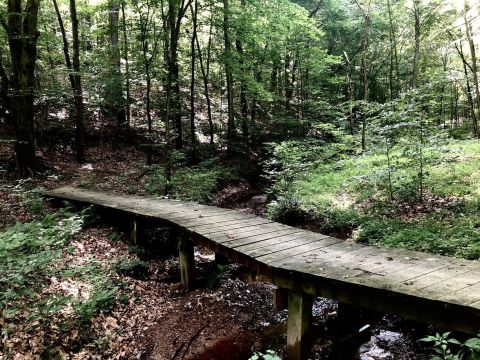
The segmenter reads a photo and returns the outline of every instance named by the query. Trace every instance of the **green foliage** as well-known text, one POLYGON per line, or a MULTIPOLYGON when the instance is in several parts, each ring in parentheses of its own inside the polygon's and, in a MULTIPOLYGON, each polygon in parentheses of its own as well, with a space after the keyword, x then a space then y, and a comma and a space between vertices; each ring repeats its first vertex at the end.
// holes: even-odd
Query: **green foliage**
POLYGON ((218 287, 220 283, 222 275, 223 274, 225 270, 224 266, 220 265, 221 264, 216 264, 209 272, 207 276, 207 284, 209 288, 210 289, 214 289, 218 287))
MULTIPOLYGON (((201 162, 197 165, 188 167, 178 167, 173 176, 171 182, 172 195, 176 198, 201 203, 208 204, 213 198, 215 192, 228 183, 239 181, 236 170, 222 165, 217 158, 201 162)), ((145 186, 147 193, 157 195, 164 195, 165 187, 165 177, 163 176, 164 168, 156 165, 153 171, 153 175, 149 177, 145 186)))
POLYGON ((44 199, 41 192, 45 190, 41 188, 33 188, 29 190, 25 189, 21 191, 22 197, 22 202, 27 208, 30 212, 36 215, 43 215, 45 212, 44 199))
POLYGON ((14 331, 15 324, 20 324, 28 329, 47 326, 52 317, 59 316, 62 320, 60 326, 65 329, 79 328, 81 337, 89 335, 86 327, 94 315, 111 311, 116 301, 117 288, 112 282, 103 266, 94 259, 84 259, 82 265, 74 265, 64 259, 74 250, 70 243, 73 237, 81 230, 88 208, 83 213, 73 214, 66 210, 60 213, 47 215, 43 219, 25 223, 18 223, 0 233, 0 288, 7 289, 0 294, 0 304, 1 316, 6 324, 4 332, 14 331), (77 297, 69 293, 60 293, 50 286, 63 281, 70 283, 83 284, 87 289, 88 296, 77 297))
POLYGON ((115 265, 115 269, 119 274, 129 276, 133 278, 140 279, 144 278, 148 275, 149 269, 148 267, 148 263, 137 259, 129 261, 124 260, 119 262, 115 265))
POLYGON ((442 334, 437 333, 433 336, 431 335, 419 340, 421 341, 431 343, 435 354, 430 360, 476 360, 480 359, 480 334, 475 337, 468 339, 462 343, 456 339, 450 336, 451 332, 446 332, 442 334))
MULTIPOLYGON (((390 200, 385 171, 386 155, 373 152, 348 158, 344 152, 332 153, 332 160, 316 161, 315 155, 309 156, 309 151, 297 150, 296 146, 279 146, 276 155, 271 162, 270 173, 273 183, 271 195, 273 199, 268 208, 269 215, 273 218, 293 225, 306 223, 315 224, 320 231, 336 235, 352 233, 355 240, 362 242, 463 257, 469 259, 480 258, 480 247, 477 240, 480 235, 480 230, 477 217, 479 206, 477 185, 480 181, 480 172, 477 165, 480 154, 480 144, 474 140, 451 142, 445 146, 441 161, 430 162, 429 174, 424 183, 427 196, 423 205, 418 203, 418 187, 409 180, 415 176, 416 170, 404 165, 395 168, 394 193, 394 203, 390 200), (414 215, 417 207, 424 207, 427 211, 414 215)), ((397 156, 400 164, 404 161, 404 155, 398 151, 391 156, 397 156)), ((312 154, 320 154, 319 159, 326 150, 322 148, 312 154)))
POLYGON ((255 352, 249 359, 250 360, 281 360, 280 356, 274 351, 272 350, 267 350, 265 354, 259 352, 255 352))
POLYGON ((0 233, 0 288, 7 289, 0 294, 0 308, 4 317, 11 318, 18 312, 28 309, 30 316, 30 321, 39 318, 56 311, 67 302, 67 298, 48 299, 44 302, 38 303, 37 299, 38 293, 42 291, 44 285, 51 276, 62 276, 62 270, 54 266, 61 259, 64 249, 68 244, 74 234, 80 230, 83 220, 80 215, 64 214, 59 216, 48 215, 41 220, 25 223, 19 223, 0 233))
POLYGON ((117 288, 112 286, 109 283, 101 285, 106 285, 107 287, 98 287, 86 301, 77 302, 73 307, 81 323, 86 323, 90 321, 94 316, 100 313, 107 313, 111 311, 115 305, 117 288))

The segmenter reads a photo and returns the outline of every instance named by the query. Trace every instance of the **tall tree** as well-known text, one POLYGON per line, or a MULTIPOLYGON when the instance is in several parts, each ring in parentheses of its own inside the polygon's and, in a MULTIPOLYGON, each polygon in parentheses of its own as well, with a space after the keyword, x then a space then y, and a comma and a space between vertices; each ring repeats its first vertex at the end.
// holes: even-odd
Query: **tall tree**
POLYGON ((56 0, 52 0, 54 6, 62 37, 64 58, 72 91, 75 101, 75 122, 77 130, 76 133, 76 145, 77 159, 82 162, 84 155, 84 123, 83 116, 84 112, 83 107, 83 101, 77 102, 76 95, 78 91, 82 92, 81 86, 76 83, 80 77, 79 72, 75 73, 72 63, 69 51, 69 44, 63 20, 56 0), (77 108, 81 106, 81 110, 77 108))
POLYGON ((227 103, 228 108, 227 129, 227 142, 230 143, 233 141, 236 136, 236 130, 234 112, 233 89, 233 73, 231 64, 232 58, 232 45, 230 35, 230 9, 229 0, 223 0, 223 22, 224 44, 224 61, 226 81, 227 103))
POLYGON ((152 82, 152 65, 158 53, 159 43, 162 33, 157 29, 156 18, 158 14, 156 13, 155 4, 150 1, 143 3, 138 0, 133 0, 133 3, 138 16, 138 22, 140 43, 143 67, 144 69, 146 80, 145 98, 148 132, 152 132, 153 121, 152 118, 151 94, 152 82))
POLYGON ((175 130, 175 148, 179 149, 183 148, 182 120, 181 118, 182 114, 181 97, 179 78, 179 67, 178 56, 181 24, 187 10, 191 5, 193 0, 168 0, 167 28, 168 32, 167 73, 167 121, 172 122, 175 130))
POLYGON ((131 106, 130 83, 130 74, 129 51, 129 45, 127 33, 127 25, 125 11, 125 1, 121 1, 122 18, 123 36, 124 48, 125 70, 125 79, 126 83, 125 87, 126 93, 126 121, 128 126, 130 126, 131 120, 131 106))
POLYGON ((12 70, 11 85, 12 93, 10 99, 10 103, 13 114, 15 137, 15 143, 14 147, 17 177, 27 177, 39 169, 39 162, 35 155, 33 123, 34 123, 34 102, 35 80, 35 69, 37 57, 37 40, 39 36, 37 25, 40 0, 29 0, 25 2, 21 0, 8 0, 7 5, 8 14, 6 23, 2 18, 2 23, 8 36, 12 70))
POLYGON ((472 30, 470 22, 468 18, 468 13, 469 7, 468 0, 464 0, 463 14, 465 23, 466 35, 470 50, 471 58, 471 63, 472 63, 471 67, 473 76, 475 91, 475 96, 477 107, 477 113, 476 118, 480 120, 480 86, 478 76, 477 60, 476 55, 476 50, 472 35, 472 30))
POLYGON ((191 72, 190 95, 190 140, 194 155, 195 157, 196 143, 195 112, 195 76, 196 54, 197 23, 198 9, 198 0, 195 0, 193 7, 191 4, 190 8, 192 17, 192 31, 190 48, 191 52, 191 72))
POLYGON ((205 62, 202 52, 197 32, 195 35, 195 39, 198 53, 200 68, 202 75, 203 82, 204 88, 204 93, 206 100, 208 121, 209 125, 209 132, 210 144, 214 144, 214 127, 213 122, 211 101, 210 99, 209 82, 210 62, 211 56, 212 38, 213 18, 213 12, 210 16, 209 31, 205 62))
POLYGON ((367 111, 366 107, 368 102, 369 96, 368 89, 369 91, 368 80, 368 72, 369 66, 368 59, 369 43, 370 21, 371 0, 369 0, 365 10, 357 0, 354 1, 362 14, 364 21, 363 46, 362 66, 363 70, 363 95, 364 105, 362 125, 361 138, 361 142, 362 150, 366 150, 366 138, 367 116, 367 111))
POLYGON ((117 0, 108 0, 108 15, 109 49, 109 64, 111 72, 110 83, 108 87, 106 96, 107 102, 107 112, 111 118, 115 121, 118 126, 124 126, 126 119, 126 114, 124 104, 122 79, 120 59, 119 34, 119 19, 120 7, 117 0))
POLYGON ((73 68, 74 92, 75 117, 76 121, 76 153, 77 161, 82 162, 85 158, 85 141, 84 112, 83 95, 81 79, 80 58, 79 24, 75 0, 70 0, 70 14, 72 26, 72 38, 73 60, 72 64, 73 68))

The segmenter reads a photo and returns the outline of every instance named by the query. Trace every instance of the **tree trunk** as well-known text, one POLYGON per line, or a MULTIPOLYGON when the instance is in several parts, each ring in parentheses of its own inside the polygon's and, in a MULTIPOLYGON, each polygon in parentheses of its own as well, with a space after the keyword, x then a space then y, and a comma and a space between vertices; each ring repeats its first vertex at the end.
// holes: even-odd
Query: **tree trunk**
POLYGON ((355 132, 354 128, 353 109, 353 104, 352 106, 353 98, 353 88, 351 74, 351 66, 350 61, 346 52, 344 52, 344 55, 346 67, 346 78, 347 88, 348 108, 349 106, 348 118, 350 134, 351 135, 353 136, 355 132))
POLYGON ((175 149, 183 149, 183 140, 181 116, 182 115, 180 97, 181 99, 179 79, 178 49, 181 21, 184 15, 185 10, 184 6, 185 4, 183 0, 180 5, 174 0, 169 0, 168 13, 169 47, 167 70, 168 72, 167 86, 170 92, 169 101, 169 116, 167 117, 167 121, 172 121, 175 132, 175 149))
POLYGON ((455 44, 458 53, 461 58, 466 82, 466 92, 468 104, 471 110, 472 114, 472 124, 473 132, 474 136, 478 137, 478 128, 477 117, 475 111, 475 105, 473 100, 472 91, 470 84, 467 65, 469 66, 464 56, 462 42, 460 42, 460 45, 455 44))
POLYGON ((398 95, 396 88, 398 85, 399 78, 398 77, 398 59, 396 41, 397 43, 393 19, 391 5, 390 0, 387 0, 387 5, 390 29, 389 30, 390 56, 389 54, 390 61, 389 64, 389 77, 390 99, 391 101, 398 95), (396 73, 394 78, 394 71, 396 68, 396 73))
POLYGON ((122 76, 120 66, 119 30, 119 14, 120 8, 116 0, 109 0, 108 4, 109 10, 108 25, 109 23, 109 49, 110 65, 112 73, 111 83, 107 91, 107 110, 110 115, 116 122, 117 126, 123 126, 126 120, 126 116, 125 112, 123 94, 122 76))
MULTIPOLYGON (((249 134, 248 121, 247 85, 245 78, 246 71, 245 64, 245 56, 243 48, 242 40, 244 31, 240 30, 237 35, 236 42, 235 41, 236 48, 239 58, 239 65, 241 73, 240 80, 240 104, 241 124, 242 132, 244 139, 248 139, 249 134)), ((240 0, 242 14, 244 12, 245 4, 245 0, 240 0)))
POLYGON ((464 0, 464 10, 463 12, 466 30, 466 34, 470 49, 472 64, 471 68, 472 68, 473 77, 475 90, 475 97, 477 108, 476 119, 480 119, 480 88, 479 84, 477 64, 476 51, 474 42, 472 38, 471 30, 471 26, 469 22, 467 14, 469 5, 467 0, 464 0))
POLYGON ((208 71, 210 59, 211 36, 212 24, 212 16, 211 18, 209 36, 207 52, 207 63, 205 66, 202 54, 200 44, 196 33, 196 42, 199 60, 200 68, 202 75, 204 87, 204 94, 206 98, 207 107, 207 111, 209 126, 210 144, 214 144, 214 128, 212 115, 210 95, 209 92, 209 76, 208 71))
POLYGON ((2 55, 0 52, 0 99, 1 103, 0 110, 0 118, 5 119, 6 123, 8 129, 14 129, 14 122, 12 118, 12 111, 10 99, 8 95, 9 83, 10 81, 7 74, 3 61, 2 55))
POLYGON ((62 37, 63 45, 63 50, 65 61, 72 90, 74 93, 75 86, 75 82, 73 74, 73 70, 70 56, 69 51, 69 46, 65 28, 61 14, 56 0, 52 0, 57 17, 62 37))
MULTIPOLYGON (((371 1, 369 0, 366 11, 362 9, 362 8, 358 2, 356 3, 363 15, 364 19, 364 28, 363 51, 362 61, 363 71, 363 87, 364 85, 363 93, 364 107, 366 107, 368 102, 369 97, 368 92, 368 61, 369 39, 370 11, 371 5, 371 1)), ((366 149, 366 138, 367 116, 367 109, 364 109, 363 114, 361 141, 362 150, 365 151, 366 149)))
POLYGON ((191 146, 195 157, 196 144, 195 111, 195 68, 196 54, 195 43, 197 35, 197 21, 198 5, 198 1, 194 0, 194 7, 190 6, 192 17, 192 25, 191 50, 191 73, 190 96, 190 136, 191 146))
POLYGON ((75 114, 76 128, 76 153, 77 161, 83 162, 85 157, 85 142, 84 113, 83 96, 80 71, 80 45, 79 36, 78 19, 75 0, 70 0, 70 13, 72 25, 73 51, 73 64, 74 94, 75 114))
POLYGON ((28 0, 24 9, 22 9, 22 0, 8 0, 8 13, 7 22, 5 26, 8 37, 12 68, 11 87, 13 93, 10 100, 14 123, 15 141, 14 152, 15 150, 16 174, 20 177, 27 177, 39 169, 39 163, 35 155, 33 130, 34 112, 35 69, 37 54, 37 41, 39 34, 37 28, 37 24, 39 8, 39 0, 28 0))
POLYGON ((415 21, 414 32, 415 49, 414 52, 413 67, 411 87, 414 89, 417 87, 417 83, 419 70, 420 46, 421 25, 420 20, 420 4, 419 0, 414 0, 414 17, 415 21))
POLYGON ((229 0, 223 0, 223 25, 224 39, 225 65, 226 85, 228 110, 227 133, 227 141, 230 145, 232 141, 236 136, 236 131, 234 113, 233 90, 233 75, 231 65, 231 57, 232 49, 230 37, 230 26, 229 21, 230 15, 229 0))
POLYGON ((123 0, 121 3, 122 17, 123 33, 124 47, 125 69, 126 91, 126 121, 128 126, 130 126, 131 118, 131 108, 130 87, 130 78, 129 61, 128 54, 129 50, 127 32, 127 28, 125 12, 125 4, 123 0))

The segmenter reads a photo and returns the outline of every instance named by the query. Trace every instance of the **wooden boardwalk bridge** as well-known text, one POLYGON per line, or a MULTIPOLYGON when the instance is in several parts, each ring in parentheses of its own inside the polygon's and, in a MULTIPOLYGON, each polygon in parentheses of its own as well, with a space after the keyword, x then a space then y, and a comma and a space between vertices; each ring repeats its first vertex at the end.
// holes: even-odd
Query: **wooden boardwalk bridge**
POLYGON ((288 311, 287 343, 289 359, 298 360, 305 358, 306 344, 305 340, 311 321, 313 296, 320 296, 338 300, 344 303, 393 314, 409 319, 444 326, 448 328, 468 333, 476 333, 480 328, 480 263, 476 262, 416 252, 362 245, 284 225, 261 218, 231 210, 172 200, 113 194, 70 187, 65 187, 44 193, 49 197, 98 206, 111 212, 121 212, 131 219, 132 233, 134 238, 143 221, 147 220, 174 227, 179 243, 182 282, 185 288, 191 288, 194 278, 194 266, 193 245, 200 245, 226 257, 231 261, 243 264, 278 287, 288 290, 288 311))

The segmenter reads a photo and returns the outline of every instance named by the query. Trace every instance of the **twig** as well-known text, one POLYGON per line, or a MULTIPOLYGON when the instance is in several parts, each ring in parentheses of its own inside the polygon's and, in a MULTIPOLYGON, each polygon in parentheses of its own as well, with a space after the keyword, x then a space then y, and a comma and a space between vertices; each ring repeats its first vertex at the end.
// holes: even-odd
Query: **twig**
POLYGON ((185 342, 183 342, 179 348, 178 347, 174 355, 171 359, 172 360, 174 360, 180 352, 183 347, 185 344, 185 342))
POLYGON ((205 329, 209 324, 208 320, 207 323, 202 326, 191 338, 183 354, 181 359, 183 360, 185 356, 193 342, 194 342, 204 328, 205 329))

